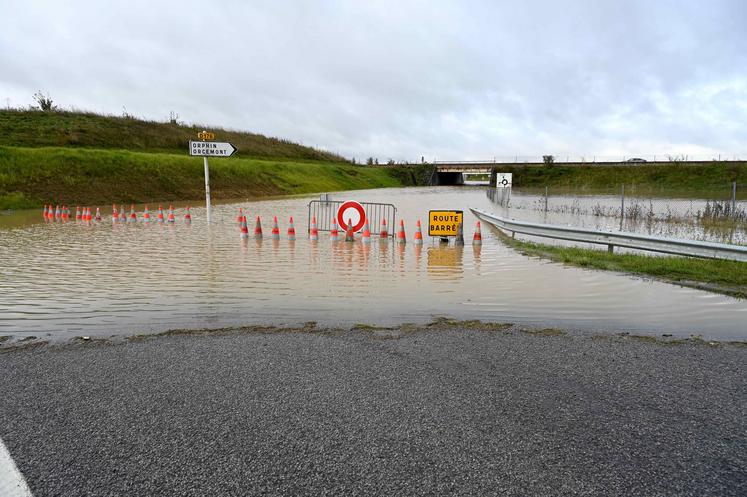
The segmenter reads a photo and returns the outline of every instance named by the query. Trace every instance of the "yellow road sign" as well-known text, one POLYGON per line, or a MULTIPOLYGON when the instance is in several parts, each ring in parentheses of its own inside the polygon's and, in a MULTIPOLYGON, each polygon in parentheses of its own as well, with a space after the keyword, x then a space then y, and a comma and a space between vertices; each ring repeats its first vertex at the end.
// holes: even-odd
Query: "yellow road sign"
POLYGON ((198 139, 205 140, 213 140, 215 137, 214 133, 205 131, 203 131, 197 133, 198 139))
POLYGON ((429 213, 429 226, 428 233, 430 236, 441 237, 456 236, 458 233, 458 227, 460 223, 463 223, 463 211, 437 210, 431 210, 429 213))

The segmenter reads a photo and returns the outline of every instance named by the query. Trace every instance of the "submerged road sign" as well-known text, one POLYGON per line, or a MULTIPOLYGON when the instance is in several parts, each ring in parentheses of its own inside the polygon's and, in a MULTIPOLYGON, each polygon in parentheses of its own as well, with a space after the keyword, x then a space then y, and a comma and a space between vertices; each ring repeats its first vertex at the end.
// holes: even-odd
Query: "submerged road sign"
POLYGON ((429 213, 429 225, 428 234, 431 236, 439 237, 458 236, 458 226, 463 223, 463 211, 431 210, 429 213))
POLYGON ((189 146, 191 156, 218 157, 230 157, 237 149, 231 144, 227 142, 195 141, 190 141, 189 146))
POLYGON ((345 201, 339 208, 337 212, 337 220, 340 227, 344 230, 348 229, 347 223, 348 219, 352 225, 352 231, 355 232, 359 231, 364 225, 366 220, 366 214, 363 206, 359 202, 353 201, 345 201))
POLYGON ((206 141, 212 139, 216 136, 211 132, 203 130, 197 134, 202 141, 189 141, 189 151, 191 156, 202 156, 204 164, 204 172, 206 199, 206 220, 209 227, 211 221, 211 204, 209 178, 209 172, 208 157, 229 157, 237 150, 234 146, 227 142, 220 142, 206 141))
POLYGON ((496 188, 511 188, 512 184, 512 173, 496 173, 496 188))

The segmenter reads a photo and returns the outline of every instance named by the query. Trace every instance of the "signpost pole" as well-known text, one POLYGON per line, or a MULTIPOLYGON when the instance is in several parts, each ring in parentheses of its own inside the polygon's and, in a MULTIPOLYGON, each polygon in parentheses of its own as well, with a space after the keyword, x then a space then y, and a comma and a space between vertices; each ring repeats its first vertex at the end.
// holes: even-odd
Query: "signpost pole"
POLYGON ((210 195, 209 174, 208 158, 205 156, 203 157, 204 163, 205 189, 206 195, 206 214, 207 224, 210 225, 211 223, 211 199, 210 195))

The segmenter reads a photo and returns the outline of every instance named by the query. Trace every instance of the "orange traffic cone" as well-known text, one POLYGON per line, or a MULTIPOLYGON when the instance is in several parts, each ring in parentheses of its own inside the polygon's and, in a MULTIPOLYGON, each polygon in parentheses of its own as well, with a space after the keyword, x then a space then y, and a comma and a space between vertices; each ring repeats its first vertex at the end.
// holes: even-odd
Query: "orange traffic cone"
POLYGON ((98 222, 102 221, 102 217, 100 212, 100 208, 98 207, 97 206, 96 211, 95 220, 98 222))
POLYGON ((47 219, 48 212, 47 210, 47 206, 48 205, 44 204, 43 211, 43 218, 46 219, 47 219))
POLYGON ((257 216, 256 221, 255 227, 254 234, 255 239, 262 239, 263 235, 262 230, 260 216, 257 216))
POLYGON ((419 218, 417 221, 415 234, 414 235, 413 243, 417 245, 421 245, 423 244, 423 240, 421 228, 421 222, 419 218))
POLYGON ((313 216, 312 219, 311 225, 309 231, 309 239, 313 241, 317 241, 318 239, 318 232, 316 218, 317 217, 313 216))
POLYGON ((381 225, 380 238, 387 238, 388 236, 388 232, 386 218, 383 218, 382 221, 381 225))
POLYGON ((144 205, 143 218, 143 222, 145 223, 149 223, 151 219, 151 218, 147 204, 144 205))
POLYGON ((293 242, 296 238, 296 233, 294 225, 293 217, 291 215, 289 222, 289 226, 287 234, 288 236, 288 240, 293 242))
POLYGON ((335 218, 333 218, 332 221, 332 227, 330 233, 330 237, 331 241, 336 241, 339 239, 339 235, 337 222, 335 218))
POLYGON ((242 220, 240 224, 240 238, 244 239, 248 238, 249 234, 248 229, 246 216, 242 216, 242 220))
POLYGON ((246 217, 243 212, 243 208, 239 208, 239 213, 237 217, 237 221, 241 226, 241 223, 245 222, 245 217, 246 217))
POLYGON ((401 218, 399 227, 396 236, 396 243, 401 244, 405 244, 406 242, 406 237, 405 233, 404 222, 401 218))
POLYGON ((345 241, 348 242, 354 242, 355 240, 352 223, 351 219, 348 219, 348 224, 347 222, 345 241))
POLYGON ((118 213, 116 204, 112 204, 112 222, 117 222, 118 220, 118 213))
POLYGON ((120 206, 119 215, 120 215, 119 220, 123 222, 126 222, 127 220, 127 216, 126 214, 124 205, 122 205, 120 206))
POLYGON ((279 240, 280 238, 277 216, 274 216, 272 229, 271 230, 271 239, 275 240, 279 240))
POLYGON ((159 211, 157 217, 157 221, 161 223, 162 223, 165 221, 164 216, 162 205, 159 204, 159 211))
POLYGON ((175 223, 175 218, 173 209, 173 205, 170 205, 169 207, 169 211, 167 221, 169 223, 175 223))
POLYGON ((186 209, 186 213, 184 217, 185 223, 190 224, 192 220, 192 219, 189 206, 187 206, 186 209))
POLYGON ((129 222, 136 222, 137 220, 137 215, 135 212, 135 208, 134 204, 131 204, 131 208, 129 218, 129 222))
POLYGON ((482 243, 481 230, 481 223, 478 219, 476 226, 476 230, 473 236, 473 245, 481 245, 482 243))
POLYGON ((66 206, 63 205, 61 209, 61 218, 63 221, 67 221, 68 217, 67 210, 66 206))
POLYGON ((77 221, 81 221, 82 217, 81 211, 79 206, 76 206, 76 210, 75 219, 77 221))
POLYGON ((371 236, 368 219, 364 222, 364 226, 361 239, 362 243, 367 244, 371 242, 371 236))

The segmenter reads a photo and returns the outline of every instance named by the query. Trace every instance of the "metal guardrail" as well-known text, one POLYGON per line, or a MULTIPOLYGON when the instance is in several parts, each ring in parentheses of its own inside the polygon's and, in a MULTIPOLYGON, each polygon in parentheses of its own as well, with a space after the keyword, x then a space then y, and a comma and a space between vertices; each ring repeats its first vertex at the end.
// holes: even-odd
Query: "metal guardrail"
POLYGON ((679 255, 747 262, 747 246, 741 246, 700 241, 649 236, 623 232, 607 232, 571 227, 534 223, 511 220, 474 208, 469 209, 480 219, 508 232, 542 237, 606 245, 611 252, 614 246, 679 255))

